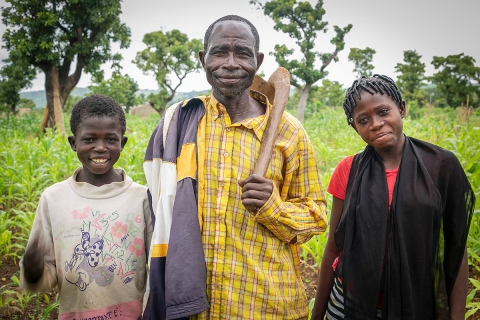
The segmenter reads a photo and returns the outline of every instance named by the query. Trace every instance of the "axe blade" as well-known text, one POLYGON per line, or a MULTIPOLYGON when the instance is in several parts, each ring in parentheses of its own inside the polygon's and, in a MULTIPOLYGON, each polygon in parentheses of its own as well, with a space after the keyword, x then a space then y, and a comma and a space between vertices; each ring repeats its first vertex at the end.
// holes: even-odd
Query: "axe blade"
POLYGON ((257 91, 265 95, 268 99, 271 104, 273 104, 275 92, 275 88, 268 82, 264 80, 264 79, 257 75, 256 75, 252 84, 250 88, 252 90, 257 91))

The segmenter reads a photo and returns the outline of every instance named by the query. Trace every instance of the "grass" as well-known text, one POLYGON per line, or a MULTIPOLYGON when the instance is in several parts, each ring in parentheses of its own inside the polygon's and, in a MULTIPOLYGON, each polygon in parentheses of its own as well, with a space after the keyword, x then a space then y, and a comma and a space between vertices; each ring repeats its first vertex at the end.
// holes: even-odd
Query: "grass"
MULTIPOLYGON (((80 164, 65 137, 52 131, 41 133, 39 129, 40 115, 32 114, 18 118, 0 118, 0 255, 6 255, 15 261, 20 258, 24 250, 40 196, 45 188, 70 176, 80 164)), ((476 272, 470 279, 471 289, 467 301, 467 317, 480 312, 480 302, 476 296, 480 286, 480 211, 480 114, 474 113, 467 119, 459 109, 420 109, 415 116, 404 118, 404 130, 407 135, 428 141, 453 151, 459 159, 475 191, 477 199, 474 218, 472 222, 468 239, 468 257, 470 268, 476 272)), ((323 186, 327 186, 336 164, 344 157, 361 151, 366 145, 346 123, 342 108, 324 108, 308 117, 305 127, 314 146, 323 186)), ((129 139, 117 166, 125 169, 135 182, 145 184, 142 165, 144 153, 151 133, 159 120, 158 115, 148 119, 127 116, 127 135, 129 139)), ((4 286, 0 290, 0 313, 19 311, 10 308, 22 309, 23 305, 37 301, 47 302, 42 295, 24 296, 16 290, 11 290, 4 286), (12 305, 12 301, 18 302, 12 305)), ((319 266, 326 241, 326 234, 315 237, 303 246, 302 256, 305 261, 309 254, 319 266)), ((37 311, 39 315, 57 307, 58 303, 49 300, 45 309, 37 311)), ((332 200, 330 195, 326 194, 329 213, 332 200)))

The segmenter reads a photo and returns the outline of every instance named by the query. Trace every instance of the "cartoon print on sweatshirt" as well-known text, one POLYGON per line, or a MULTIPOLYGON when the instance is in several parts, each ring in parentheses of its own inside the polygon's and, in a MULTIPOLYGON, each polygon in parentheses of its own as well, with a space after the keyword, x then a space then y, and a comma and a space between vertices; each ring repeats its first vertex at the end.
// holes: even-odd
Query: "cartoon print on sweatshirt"
POLYGON ((125 215, 125 223, 120 220, 120 216, 116 210, 109 214, 94 210, 86 206, 83 210, 75 210, 71 212, 73 220, 80 226, 60 233, 57 239, 80 236, 80 240, 73 250, 71 261, 65 261, 65 279, 70 283, 77 286, 80 291, 84 291, 93 283, 102 287, 109 286, 117 276, 126 284, 132 281, 135 271, 137 258, 145 254, 145 249, 142 237, 135 237, 144 232, 143 220, 138 216, 134 219, 129 219, 130 214, 125 215), (68 234, 62 237, 64 233, 68 234))

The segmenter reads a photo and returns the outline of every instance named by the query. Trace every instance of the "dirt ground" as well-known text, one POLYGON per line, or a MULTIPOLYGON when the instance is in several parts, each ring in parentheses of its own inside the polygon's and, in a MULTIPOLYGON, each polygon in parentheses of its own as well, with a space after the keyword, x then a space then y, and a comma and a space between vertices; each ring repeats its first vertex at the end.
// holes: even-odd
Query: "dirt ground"
MULTIPOLYGON (((7 319, 12 320, 19 319, 41 319, 44 311, 47 305, 43 299, 43 293, 41 296, 40 302, 37 306, 37 298, 33 297, 28 304, 26 308, 22 310, 21 304, 18 303, 18 298, 14 298, 14 300, 10 302, 9 307, 2 309, 2 305, 5 301, 6 296, 1 289, 12 290, 17 292, 21 292, 19 288, 12 285, 11 277, 15 276, 19 279, 19 269, 18 265, 14 263, 13 259, 9 258, 3 257, 0 266, 0 291, 2 295, 0 298, 0 319, 7 319), (36 310, 40 310, 41 314, 36 310)), ((47 319, 58 319, 58 314, 57 309, 52 310, 52 311, 47 319)), ((47 293, 50 303, 55 301, 56 292, 47 293)))

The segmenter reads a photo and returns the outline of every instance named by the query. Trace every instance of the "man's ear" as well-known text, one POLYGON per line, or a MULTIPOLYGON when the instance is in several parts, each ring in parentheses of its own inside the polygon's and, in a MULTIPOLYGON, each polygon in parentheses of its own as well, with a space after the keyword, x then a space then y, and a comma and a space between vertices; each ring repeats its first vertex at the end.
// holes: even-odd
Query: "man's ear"
POLYGON ((204 70, 205 68, 205 56, 206 54, 204 50, 202 50, 198 52, 198 55, 203 68, 204 70))
POLYGON ((76 152, 77 151, 76 148, 76 144, 74 136, 68 136, 68 141, 70 145, 72 150, 76 152))
POLYGON ((258 71, 263 62, 264 58, 264 54, 260 52, 257 55, 257 66, 256 71, 258 71))
POLYGON ((128 137, 124 136, 123 136, 121 140, 121 147, 122 151, 123 149, 126 144, 128 140, 128 137))

